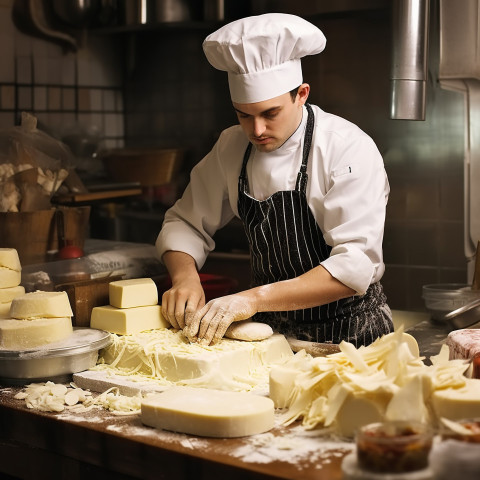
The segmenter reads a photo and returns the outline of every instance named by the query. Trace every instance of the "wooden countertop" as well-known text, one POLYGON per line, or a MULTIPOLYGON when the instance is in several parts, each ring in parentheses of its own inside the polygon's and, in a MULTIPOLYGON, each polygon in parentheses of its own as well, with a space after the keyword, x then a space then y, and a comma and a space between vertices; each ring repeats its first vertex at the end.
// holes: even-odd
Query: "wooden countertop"
POLYGON ((159 430, 144 426, 138 415, 128 416, 118 416, 101 408, 79 413, 67 410, 61 413, 42 412, 27 408, 24 400, 13 399, 18 387, 0 388, 0 473, 23 479, 100 479, 104 480, 149 479, 190 479, 201 480, 223 478, 230 480, 267 479, 335 480, 342 478, 341 467, 342 458, 352 450, 354 443, 337 441, 305 431, 300 425, 285 427, 279 426, 265 434, 235 439, 216 439, 197 437, 159 430))

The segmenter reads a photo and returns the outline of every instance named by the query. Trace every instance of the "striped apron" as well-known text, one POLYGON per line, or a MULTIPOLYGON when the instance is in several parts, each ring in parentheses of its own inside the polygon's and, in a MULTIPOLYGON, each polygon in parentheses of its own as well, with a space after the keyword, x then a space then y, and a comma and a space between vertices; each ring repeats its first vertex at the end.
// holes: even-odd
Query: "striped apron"
MULTIPOLYGON (((238 209, 249 243, 253 286, 258 286, 294 278, 316 267, 330 255, 331 247, 326 243, 307 202, 306 192, 308 159, 313 136, 314 116, 311 106, 306 104, 308 115, 304 142, 302 162, 294 191, 278 191, 262 202, 250 196, 246 168, 252 148, 251 142, 246 148, 238 184, 238 209)), ((339 343, 343 340, 353 343, 356 347, 369 344, 381 335, 394 331, 391 315, 381 283, 371 284, 364 295, 358 295, 308 309, 280 312, 258 312, 253 320, 268 323, 275 331, 303 340, 325 343, 339 343)))

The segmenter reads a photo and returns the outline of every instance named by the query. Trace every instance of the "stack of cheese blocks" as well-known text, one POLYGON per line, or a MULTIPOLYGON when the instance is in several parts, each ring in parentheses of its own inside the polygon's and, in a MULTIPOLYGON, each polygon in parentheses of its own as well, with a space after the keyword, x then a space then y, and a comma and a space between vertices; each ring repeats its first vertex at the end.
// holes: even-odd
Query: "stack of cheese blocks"
POLYGON ((14 298, 25 293, 24 287, 20 285, 21 281, 21 264, 16 249, 10 248, 0 248, 0 319, 7 318, 9 317, 11 303, 14 298))
POLYGON ((109 305, 92 308, 90 327, 121 335, 126 335, 138 333, 142 331, 170 327, 169 322, 162 317, 161 307, 158 303, 158 292, 155 282, 150 278, 138 278, 109 282, 109 305))
POLYGON ((0 348, 12 350, 23 350, 46 345, 64 340, 72 334, 73 330, 71 318, 73 314, 66 292, 49 292, 37 291, 19 295, 11 301, 9 317, 0 319, 0 348))

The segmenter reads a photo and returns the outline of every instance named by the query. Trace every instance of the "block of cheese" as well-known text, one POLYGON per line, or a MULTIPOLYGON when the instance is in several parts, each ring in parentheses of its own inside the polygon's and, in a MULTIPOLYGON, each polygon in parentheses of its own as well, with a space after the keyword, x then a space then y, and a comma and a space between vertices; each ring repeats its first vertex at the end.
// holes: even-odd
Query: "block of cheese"
POLYGON ((164 385, 174 384, 230 390, 250 390, 256 386, 268 382, 268 371, 273 365, 282 363, 293 357, 293 353, 285 337, 277 333, 265 340, 256 342, 246 342, 223 338, 216 345, 206 346, 196 343, 190 343, 180 330, 165 328, 130 335, 112 336, 112 344, 102 350, 98 368, 114 373, 119 369, 124 377, 134 375, 138 381, 155 378, 164 385))
POLYGON ((71 317, 73 314, 67 293, 65 291, 57 292, 50 292, 36 291, 21 295, 13 299, 10 311, 11 318, 21 319, 59 317, 71 317))
POLYGON ((155 282, 150 278, 138 278, 134 279, 131 279, 115 281, 109 283, 109 304, 118 308, 128 308, 144 306, 157 305, 158 303, 158 292, 155 282))
POLYGON ((14 286, 6 288, 0 288, 0 303, 5 303, 9 302, 9 303, 15 298, 21 295, 25 294, 25 289, 23 286, 17 285, 18 286, 14 286))
POLYGON ((475 378, 480 378, 480 371, 479 364, 476 360, 480 360, 480 329, 462 329, 450 332, 447 337, 446 344, 449 348, 450 359, 463 359, 473 362, 473 367, 470 374, 475 378))
POLYGON ((0 319, 0 348, 11 350, 23 350, 63 340, 72 334, 73 331, 71 317, 56 317, 54 318, 38 318, 30 320, 8 319, 0 319))
POLYGON ((5 303, 0 303, 0 319, 3 318, 10 318, 10 310, 11 302, 7 302, 5 303))
POLYGON ((153 329, 167 328, 171 326, 167 320, 165 320, 161 312, 161 305, 155 305, 126 308, 117 308, 110 305, 105 306, 99 306, 92 309, 90 324, 91 328, 95 328, 122 335, 127 335, 153 329))
POLYGON ((0 248, 0 266, 16 271, 21 271, 21 265, 18 254, 17 250, 13 248, 0 248))
POLYGON ((0 266, 0 288, 7 288, 14 287, 20 285, 21 281, 21 271, 13 270, 6 267, 0 266))
POLYGON ((480 380, 467 378, 464 386, 460 388, 450 388, 439 390, 433 392, 431 401, 434 411, 438 418, 443 417, 452 420, 457 420, 469 418, 476 418, 480 417, 480 380))
POLYGON ((274 405, 271 399, 257 395, 241 392, 233 392, 210 389, 186 387, 172 387, 164 392, 143 399, 141 406, 141 421, 146 425, 161 429, 201 436, 226 438, 241 437, 267 432, 274 427, 274 405))

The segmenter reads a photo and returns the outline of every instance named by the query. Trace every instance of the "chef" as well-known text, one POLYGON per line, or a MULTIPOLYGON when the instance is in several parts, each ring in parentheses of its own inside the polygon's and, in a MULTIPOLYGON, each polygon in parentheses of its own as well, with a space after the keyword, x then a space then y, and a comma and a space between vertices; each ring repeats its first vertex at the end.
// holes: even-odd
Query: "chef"
POLYGON ((371 138, 353 124, 307 103, 311 86, 303 82, 301 57, 322 53, 326 43, 325 36, 316 26, 295 15, 272 13, 240 19, 224 26, 206 38, 203 47, 207 60, 216 68, 227 72, 231 98, 239 123, 223 131, 213 148, 192 170, 190 181, 182 197, 167 212, 156 243, 157 250, 172 279, 172 287, 162 297, 162 311, 173 327, 183 329, 189 339, 207 345, 219 341, 232 323, 250 318, 267 323, 276 331, 302 340, 337 343, 346 340, 357 346, 369 344, 380 336, 393 330, 391 315, 380 281, 384 271, 382 243, 389 186, 381 155, 371 138), (253 288, 206 302, 198 273, 215 244, 211 237, 235 216, 242 220, 250 249, 253 288))

